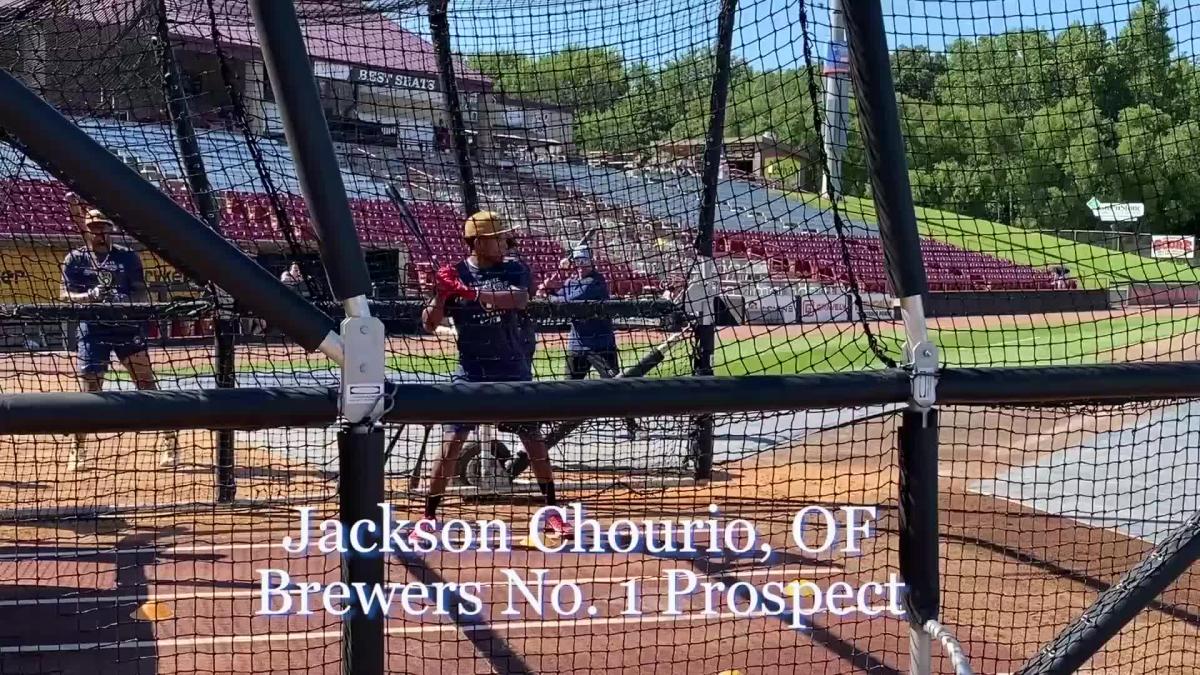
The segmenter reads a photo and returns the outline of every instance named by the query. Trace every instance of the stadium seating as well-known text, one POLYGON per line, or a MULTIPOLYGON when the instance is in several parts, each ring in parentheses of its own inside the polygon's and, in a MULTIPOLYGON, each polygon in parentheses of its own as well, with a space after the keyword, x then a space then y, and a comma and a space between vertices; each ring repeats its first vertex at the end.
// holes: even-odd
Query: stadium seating
POLYGON ((77 231, 70 223, 69 212, 66 200, 67 189, 60 183, 43 180, 18 178, 0 182, 0 232, 24 235, 54 235, 73 234, 77 231))
MULTIPOLYGON (((287 240, 282 220, 289 222, 293 238, 302 242, 315 239, 307 206, 300 192, 291 154, 287 145, 268 138, 256 138, 257 162, 243 136, 219 129, 203 129, 198 138, 208 174, 221 205, 223 234, 233 240, 243 242, 287 240), (273 203, 256 165, 265 164, 277 203, 273 203)), ((867 292, 886 292, 887 284, 880 239, 863 225, 846 238, 845 253, 836 235, 811 232, 720 229, 714 243, 717 255, 767 261, 772 278, 845 285, 852 275, 867 292)), ((342 171, 361 241, 372 247, 403 244, 414 263, 446 262, 466 253, 461 240, 462 212, 446 203, 413 201, 406 204, 421 233, 406 225, 398 206, 385 197, 385 186, 367 177, 342 171)), ((0 145, 0 165, 6 178, 0 179, 0 234, 23 236, 74 235, 65 200, 66 188, 32 163, 0 145)), ((1053 274, 927 239, 922 245, 931 290, 1014 290, 1055 288, 1053 274)), ((76 121, 81 127, 132 165, 147 167, 169 179, 183 175, 172 133, 166 126, 89 118, 76 121)), ((555 165, 552 177, 568 188, 615 190, 646 203, 659 196, 668 201, 685 200, 691 186, 652 184, 613 171, 581 170, 573 165, 555 165)), ((661 291, 664 281, 636 271, 625 261, 605 259, 600 250, 597 265, 608 276, 614 295, 633 295, 661 291)), ((566 248, 563 242, 532 235, 521 236, 520 254, 532 268, 536 283, 553 273, 566 248)), ((745 214, 758 214, 749 223, 771 218, 769 197, 777 197, 760 188, 732 191, 722 204, 737 217, 723 216, 721 226, 740 225, 745 214)), ((196 212, 184 183, 167 179, 165 191, 192 213, 196 212)), ((810 224, 820 215, 805 205, 790 205, 793 215, 810 224)), ((409 269, 409 282, 420 282, 417 264, 409 269)))
MULTIPOLYGON (((752 260, 766 260, 772 276, 834 284, 847 284, 851 270, 860 287, 869 292, 886 292, 887 284, 881 241, 875 237, 856 235, 847 237, 844 251, 837 236, 822 234, 785 234, 725 231, 718 234, 714 242, 716 254, 752 260), (848 270, 845 260, 851 261, 848 270)), ((995 290, 1034 290, 1055 288, 1053 274, 984 254, 960 249, 938 241, 922 240, 922 250, 931 291, 995 290)))
MULTIPOLYGON (((842 285, 850 280, 844 257, 848 255, 854 275, 861 288, 869 292, 887 291, 880 239, 861 235, 847 237, 845 255, 836 236, 820 234, 787 234, 721 231, 714 242, 716 254, 768 262, 772 277, 842 285)), ((425 263, 430 254, 438 261, 450 260, 465 253, 460 237, 462 213, 446 204, 413 201, 409 207, 420 228, 422 237, 404 225, 397 207, 389 201, 359 196, 349 201, 364 244, 378 246, 393 242, 402 243, 416 261, 425 263)), ((1055 288, 1053 274, 986 255, 960 249, 941 242, 926 240, 921 243, 931 290, 1027 290, 1055 288)), ((12 235, 74 235, 66 205, 66 187, 47 179, 14 178, 0 181, 0 232, 12 235)), ((222 214, 221 228, 228 238, 239 241, 280 241, 286 237, 269 195, 261 192, 227 189, 219 191, 222 214)), ((662 281, 635 272, 627 263, 600 258, 597 265, 608 276, 615 296, 659 291, 662 281)), ((557 241, 527 235, 521 239, 521 255, 534 271, 535 282, 554 272, 565 247, 557 241)), ((311 241, 314 236, 307 207, 302 195, 277 192, 280 206, 299 241, 311 241)), ((168 190, 176 201, 194 212, 190 196, 184 189, 174 188, 168 190)), ((410 282, 419 282, 416 266, 410 272, 410 282)))

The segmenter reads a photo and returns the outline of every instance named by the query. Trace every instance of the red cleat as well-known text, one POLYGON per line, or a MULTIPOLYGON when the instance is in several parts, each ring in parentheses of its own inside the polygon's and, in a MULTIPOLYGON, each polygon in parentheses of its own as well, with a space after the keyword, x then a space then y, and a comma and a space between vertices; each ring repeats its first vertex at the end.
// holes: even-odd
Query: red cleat
POLYGON ((557 513, 551 513, 544 519, 544 530, 557 536, 563 539, 568 539, 573 538, 575 533, 573 527, 557 513))
POLYGON ((427 538, 419 533, 426 532, 432 535, 436 538, 438 529, 435 520, 429 519, 423 519, 418 521, 408 533, 407 540, 411 549, 418 551, 424 551, 428 549, 427 538))

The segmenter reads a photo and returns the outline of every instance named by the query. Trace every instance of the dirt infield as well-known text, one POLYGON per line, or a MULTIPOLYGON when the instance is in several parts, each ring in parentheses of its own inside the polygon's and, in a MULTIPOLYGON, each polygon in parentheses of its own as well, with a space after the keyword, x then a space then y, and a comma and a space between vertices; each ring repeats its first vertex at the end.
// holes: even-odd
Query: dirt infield
MULTIPOLYGON (((164 470, 157 465, 163 435, 155 432, 89 435, 85 444, 93 468, 76 474, 67 471, 67 458, 74 444, 73 436, 28 436, 0 437, 0 513, 16 510, 21 511, 68 509, 89 511, 114 506, 137 505, 146 510, 162 509, 175 510, 187 504, 211 504, 216 496, 215 447, 212 431, 179 431, 179 466, 164 470)), ((256 502, 286 499, 301 500, 333 495, 336 486, 312 466, 300 464, 273 450, 247 444, 242 434, 236 436, 234 477, 239 497, 256 502)))
MULTIPOLYGON (((884 582, 898 566, 896 416, 882 416, 813 435, 791 445, 719 467, 713 483, 692 487, 565 493, 605 524, 621 518, 702 519, 716 503, 725 519, 748 519, 775 551, 768 559, 728 555, 667 556, 643 550, 548 555, 523 549, 506 552, 436 553, 388 558, 388 580, 395 583, 480 582, 486 609, 479 617, 398 612, 389 618, 389 673, 586 673, 611 671, 678 673, 901 673, 907 670, 907 628, 902 618, 822 613, 795 629, 789 616, 705 614, 701 595, 688 596, 682 616, 665 614, 667 570, 687 571, 710 583, 811 581, 826 589, 840 581, 855 587, 884 582), (790 537, 796 512, 812 505, 877 507, 877 525, 860 552, 806 553, 790 537), (504 615, 504 568, 527 576, 537 568, 582 587, 597 614, 539 615, 527 603, 504 615), (623 613, 633 579, 641 613, 623 613)), ((183 432, 183 466, 161 470, 155 463, 159 434, 116 434, 93 439, 94 469, 70 474, 64 464, 72 439, 62 436, 0 438, 0 510, 10 514, 140 504, 137 510, 96 518, 52 517, 0 524, 0 673, 339 673, 341 622, 325 612, 276 618, 256 615, 261 569, 284 569, 298 581, 333 581, 341 574, 337 555, 292 556, 278 546, 296 518, 290 507, 310 505, 331 516, 337 483, 327 468, 298 460, 294 448, 266 447, 239 433, 236 457, 239 506, 215 505, 214 446, 210 432, 183 432)), ((978 673, 1012 673, 1151 548, 1146 541, 974 492, 971 485, 1132 423, 1146 405, 1102 408, 941 410, 942 621, 957 634, 978 673)), ((1200 570, 1184 576, 1092 660, 1087 673, 1200 673, 1200 570)), ((73 362, 67 354, 7 355, 0 370, 5 392, 74 390, 73 362)), ((450 501, 443 508, 443 518, 500 518, 520 535, 538 504, 450 501)), ((239 346, 239 358, 261 370, 325 366, 321 358, 284 345, 239 346)), ((1200 357, 1194 334, 1112 351, 1115 362, 1200 357)), ((945 320, 938 328, 1063 324, 1100 317, 1092 314, 945 320)), ((209 363, 209 347, 151 350, 158 367, 209 363)), ((452 342, 414 337, 389 344, 392 354, 448 353, 452 342)), ((403 478, 388 483, 397 517, 418 517, 420 502, 405 495, 403 478)), ((787 326, 770 335, 825 335, 862 328, 839 326, 787 326)), ((722 330, 722 339, 745 339, 762 333, 742 327, 722 330)), ((650 331, 628 339, 649 342, 662 336, 650 331)), ((951 672, 940 657, 937 672, 951 672)))
MULTIPOLYGON (((599 672, 612 669, 688 673, 737 669, 744 673, 900 673, 906 670, 906 626, 900 618, 820 615, 799 631, 778 616, 705 616, 696 597, 681 618, 664 615, 666 570, 689 570, 712 582, 808 580, 818 584, 883 582, 898 565, 894 417, 881 417, 813 436, 796 445, 720 467, 717 482, 697 487, 579 495, 592 515, 607 524, 618 518, 704 518, 708 504, 718 504, 726 518, 747 518, 777 551, 768 561, 726 556, 681 558, 634 554, 440 553, 391 559, 388 578, 394 582, 483 581, 488 614, 473 620, 396 615, 389 620, 390 672, 599 672), (793 515, 810 504, 877 506, 879 518, 861 553, 806 554, 788 539, 793 515), (505 617, 499 570, 527 571, 548 568, 552 579, 577 581, 600 612, 595 616, 538 616, 528 605, 505 617), (641 615, 622 616, 628 579, 640 578, 641 615)), ((282 508, 249 510, 210 506, 197 512, 41 523, 0 527, 0 627, 0 672, 315 672, 338 673, 340 622, 325 613, 276 619, 256 615, 256 569, 281 568, 303 581, 337 579, 336 557, 287 555, 277 545, 291 529, 292 514, 282 508), (155 622, 129 618, 148 597, 167 608, 173 618, 155 622)), ((950 409, 942 412, 942 619, 962 641, 978 673, 1011 673, 1149 549, 1145 542, 970 492, 967 484, 1128 422, 1123 415, 1091 414, 1083 409, 988 411, 950 409)), ((1093 660, 1090 673, 1199 673, 1200 574, 1188 574, 1093 660)), ((114 467, 73 487, 44 491, 65 479, 48 455, 35 455, 42 475, 0 478, 0 503, 96 500, 119 491, 143 498, 201 498, 211 479, 200 471, 182 486, 179 474, 149 467, 153 446, 150 438, 134 443, 135 452, 111 456, 114 467)), ((290 467, 276 455, 247 454, 246 489, 333 509, 332 502, 313 500, 322 481, 310 468, 290 467)), ((537 505, 452 502, 444 508, 444 518, 499 518, 520 530, 537 505)), ((419 503, 402 496, 397 482, 391 486, 398 517, 416 517, 419 503)), ((12 458, 33 445, 0 448, 0 457, 12 458)))
MULTIPOLYGON (((1137 411, 1090 414, 1084 409, 986 411, 952 408, 941 411, 940 424, 943 623, 952 628, 971 656, 976 673, 1012 672, 1148 552, 1152 545, 1108 529, 1089 526, 1067 518, 1035 512, 1022 506, 971 492, 966 485, 1013 466, 1021 466, 1086 437, 1127 426, 1137 411)), ((883 418, 816 435, 798 446, 745 462, 743 480, 759 486, 762 496, 791 502, 860 503, 880 506, 883 516, 873 551, 846 565, 847 572, 896 568, 899 543, 895 504, 895 419, 883 418)), ((1199 673, 1200 601, 1200 569, 1183 576, 1153 606, 1142 614, 1089 663, 1090 673, 1199 673)))

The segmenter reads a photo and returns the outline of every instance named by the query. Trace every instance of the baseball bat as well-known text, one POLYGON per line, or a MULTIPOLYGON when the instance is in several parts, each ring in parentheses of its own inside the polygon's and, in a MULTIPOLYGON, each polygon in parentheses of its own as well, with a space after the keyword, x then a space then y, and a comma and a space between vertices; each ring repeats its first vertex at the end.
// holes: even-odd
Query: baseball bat
POLYGON ((385 191, 388 197, 398 209, 401 221, 418 242, 430 263, 437 267, 437 259, 423 232, 419 222, 412 215, 395 185, 389 182, 385 191))
MULTIPOLYGON (((567 262, 572 251, 576 248, 588 245, 594 235, 600 228, 597 226, 589 229, 580 240, 569 249, 567 253, 568 257, 560 261, 560 265, 567 262)), ((553 274, 557 275, 558 271, 553 274)))
MULTIPOLYGON (((663 343, 653 348, 635 364, 625 369, 612 379, 619 379, 643 377, 663 362, 670 350, 685 337, 685 332, 678 332, 668 337, 663 343)), ((548 449, 555 446, 581 425, 582 421, 562 422, 546 436, 545 442, 548 449)))
POLYGON ((587 245, 596 232, 600 229, 599 226, 591 228, 586 232, 584 236, 576 245, 576 247, 587 245))
POLYGON ((586 231, 583 237, 574 244, 568 251, 568 257, 574 249, 588 245, 595 234, 600 228, 598 227, 593 227, 586 231))
MULTIPOLYGON (((663 362, 673 347, 683 340, 686 334, 684 330, 671 335, 662 343, 654 347, 635 364, 625 369, 611 379, 617 379, 643 377, 663 362)), ((558 423, 545 438, 545 443, 547 450, 551 449, 582 425, 584 420, 558 423)), ((528 455, 522 450, 514 459, 509 468, 510 477, 515 480, 529 465, 528 455)))
POLYGON ((399 440, 407 425, 401 423, 397 428, 383 455, 385 468, 387 463, 390 459, 393 453, 393 451, 399 440))

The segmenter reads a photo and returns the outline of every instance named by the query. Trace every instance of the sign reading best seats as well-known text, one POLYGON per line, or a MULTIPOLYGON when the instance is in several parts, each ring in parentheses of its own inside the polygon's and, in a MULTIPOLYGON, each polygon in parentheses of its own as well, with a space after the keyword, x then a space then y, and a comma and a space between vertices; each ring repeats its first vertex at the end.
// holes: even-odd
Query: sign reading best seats
POLYGON ((357 67, 350 67, 348 79, 352 82, 358 82, 371 85, 390 88, 423 90, 429 92, 438 91, 439 87, 436 78, 430 77, 371 70, 357 67))
POLYGON ((319 78, 352 82, 386 88, 416 90, 431 92, 440 91, 440 86, 436 76, 424 74, 405 74, 376 70, 339 63, 316 61, 313 65, 314 75, 319 78))

